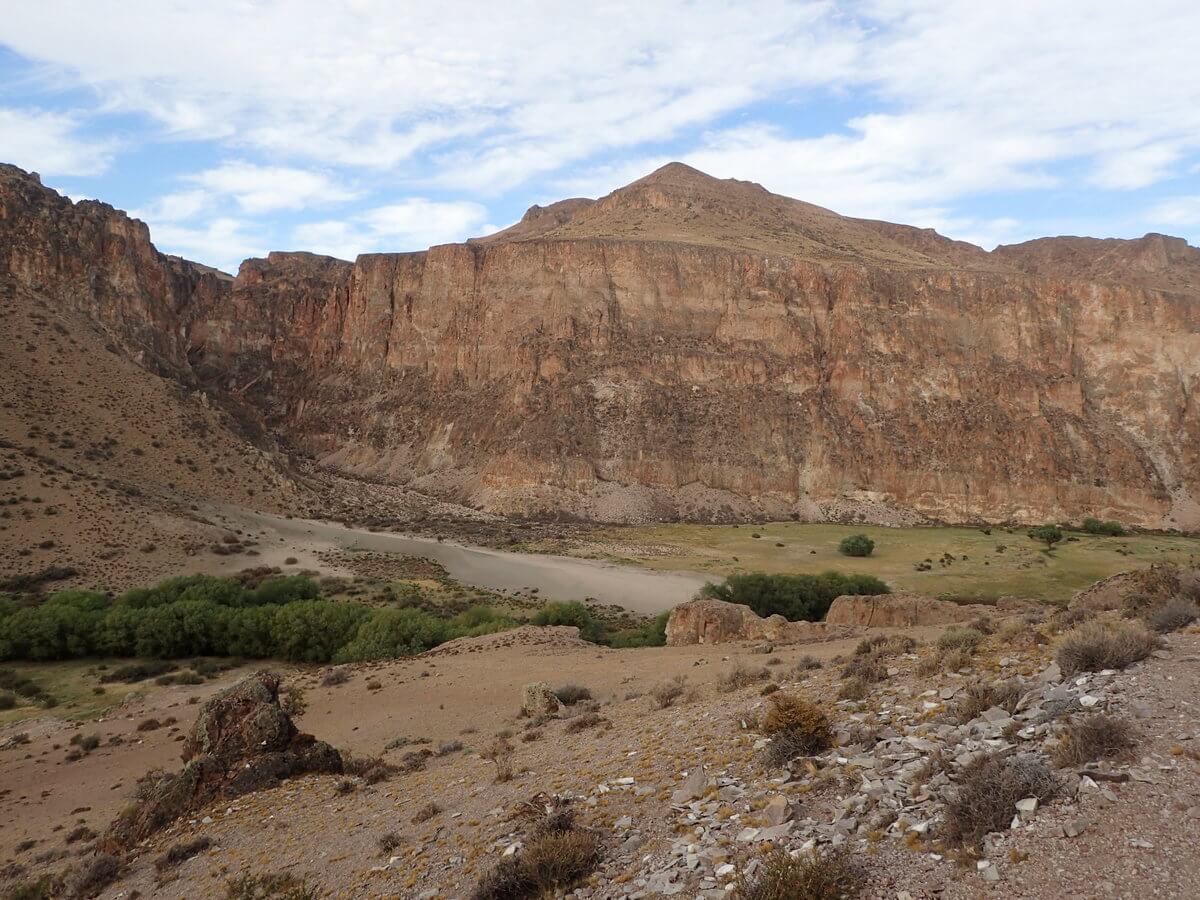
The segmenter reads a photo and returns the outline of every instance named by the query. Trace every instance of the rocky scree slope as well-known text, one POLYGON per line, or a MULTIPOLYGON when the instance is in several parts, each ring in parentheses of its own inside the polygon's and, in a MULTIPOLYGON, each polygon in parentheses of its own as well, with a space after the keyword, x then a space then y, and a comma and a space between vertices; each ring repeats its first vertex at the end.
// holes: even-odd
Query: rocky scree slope
POLYGON ((257 412, 274 432, 333 468, 397 483, 500 514, 560 514, 612 522, 681 517, 720 520, 760 516, 908 521, 1040 520, 1096 514, 1146 526, 1188 529, 1199 525, 1200 421, 1194 398, 1200 363, 1200 250, 1155 234, 1133 242, 1055 238, 987 252, 926 230, 854 219, 674 163, 598 201, 576 199, 532 210, 519 225, 489 238, 415 253, 362 255, 353 263, 298 252, 245 261, 233 283, 198 267, 148 256, 145 228, 98 204, 74 206, 8 170, 0 192, 26 198, 4 217, 10 272, 21 280, 53 283, 58 296, 84 291, 84 304, 146 357, 215 387, 257 412), (102 240, 75 224, 79 208, 106 212, 102 240))

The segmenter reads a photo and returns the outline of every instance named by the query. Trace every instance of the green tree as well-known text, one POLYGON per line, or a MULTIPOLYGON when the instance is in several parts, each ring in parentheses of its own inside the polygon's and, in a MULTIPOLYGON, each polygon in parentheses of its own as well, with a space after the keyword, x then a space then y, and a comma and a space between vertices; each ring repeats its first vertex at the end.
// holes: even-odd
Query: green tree
POLYGON ((855 534, 845 538, 839 543, 838 550, 843 555, 854 557, 865 557, 870 556, 874 549, 875 545, 874 541, 864 534, 855 534))
POLYGON ((364 605, 320 600, 307 600, 278 606, 271 626, 274 655, 290 661, 319 663, 331 661, 339 649, 355 638, 359 626, 372 614, 364 605))
POLYGON ((537 611, 532 620, 533 624, 541 626, 566 625, 578 627, 582 638, 591 641, 598 641, 603 635, 602 629, 592 616, 589 610, 582 603, 574 602, 553 602, 547 604, 537 611))
POLYGON ((1045 524, 1033 528, 1027 533, 1030 538, 1047 544, 1047 549, 1052 550, 1055 544, 1063 540, 1064 535, 1062 531, 1057 525, 1051 524, 1045 524))

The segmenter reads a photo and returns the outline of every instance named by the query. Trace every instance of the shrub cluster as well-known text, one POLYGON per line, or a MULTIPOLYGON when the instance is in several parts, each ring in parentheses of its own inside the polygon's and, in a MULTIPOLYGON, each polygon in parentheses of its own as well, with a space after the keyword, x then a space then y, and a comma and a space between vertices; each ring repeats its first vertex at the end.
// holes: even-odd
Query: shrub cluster
POLYGON ((786 575, 757 573, 730 575, 720 584, 707 583, 701 590, 701 596, 749 606, 757 614, 764 617, 779 614, 792 621, 818 621, 823 619, 834 599, 842 595, 873 595, 891 592, 887 584, 873 576, 857 574, 846 575, 832 571, 817 575, 786 575))
POLYGON ((321 599, 318 584, 308 577, 292 576, 268 579, 251 588, 234 579, 199 575, 168 579, 155 587, 133 589, 113 599, 97 591, 69 590, 55 593, 39 606, 0 610, 0 659, 51 660, 93 656, 133 656, 166 659, 200 656, 271 658, 314 663, 378 659, 416 654, 453 638, 490 633, 512 627, 517 623, 485 607, 475 607, 452 618, 440 618, 419 608, 376 609, 362 604, 321 599))
POLYGON ((875 545, 874 541, 865 534, 855 534, 842 539, 838 547, 839 553, 846 556, 857 557, 865 557, 870 556, 874 549, 875 545))
POLYGON ((1126 532, 1125 528, 1119 522, 1112 520, 1103 520, 1088 517, 1084 519, 1082 523, 1082 530, 1086 533, 1095 535, 1114 536, 1124 536, 1126 532))

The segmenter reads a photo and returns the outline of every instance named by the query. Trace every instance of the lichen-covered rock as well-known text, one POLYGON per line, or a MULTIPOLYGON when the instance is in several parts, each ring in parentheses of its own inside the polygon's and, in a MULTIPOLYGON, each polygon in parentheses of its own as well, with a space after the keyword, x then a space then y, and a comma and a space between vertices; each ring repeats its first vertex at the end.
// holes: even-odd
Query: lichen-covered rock
POLYGON ((280 780, 306 773, 342 773, 343 762, 335 748, 299 731, 279 703, 279 677, 271 672, 259 672, 213 696, 202 708, 182 753, 186 764, 179 773, 151 772, 140 781, 135 802, 112 822, 99 845, 110 852, 128 848, 189 811, 203 806, 218 798, 232 798, 277 784, 280 780))
POLYGON ((824 622, 791 622, 777 614, 762 619, 747 606, 713 599, 699 599, 675 607, 671 612, 666 627, 666 644, 673 646, 696 644, 711 644, 738 641, 768 641, 774 644, 801 643, 839 639, 852 635, 857 629, 843 625, 831 625, 824 622))
POLYGON ((530 716, 558 713, 560 706, 559 700, 549 685, 543 682, 525 684, 523 691, 522 710, 530 716))

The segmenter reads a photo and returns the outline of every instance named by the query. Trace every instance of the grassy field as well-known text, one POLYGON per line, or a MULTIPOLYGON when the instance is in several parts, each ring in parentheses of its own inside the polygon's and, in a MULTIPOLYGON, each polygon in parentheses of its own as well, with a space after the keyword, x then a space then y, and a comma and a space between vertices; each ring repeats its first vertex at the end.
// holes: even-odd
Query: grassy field
POLYGON ((1025 534, 1025 529, 992 528, 990 535, 977 528, 905 528, 789 523, 715 526, 671 524, 612 528, 590 537, 581 544, 564 547, 529 547, 668 570, 689 570, 712 574, 715 579, 738 572, 815 573, 831 569, 876 575, 894 587, 935 596, 990 598, 1010 595, 1065 602, 1079 589, 1115 573, 1163 561, 1200 565, 1200 538, 1148 535, 1104 537, 1072 532, 1051 554, 1025 534), (839 540, 855 533, 865 533, 876 542, 874 553, 868 558, 850 558, 837 553, 839 540), (922 563, 932 568, 918 572, 922 563))
POLYGON ((97 666, 106 665, 114 667, 126 661, 116 660, 85 659, 60 662, 31 663, 27 662, 0 662, 0 668, 10 669, 34 681, 58 701, 58 706, 46 709, 19 696, 16 708, 0 712, 0 726, 32 717, 49 714, 72 720, 92 719, 120 704, 129 693, 154 687, 152 680, 148 684, 130 684, 116 683, 100 685, 99 678, 104 672, 97 666), (103 693, 97 693, 95 688, 103 688, 103 693))

